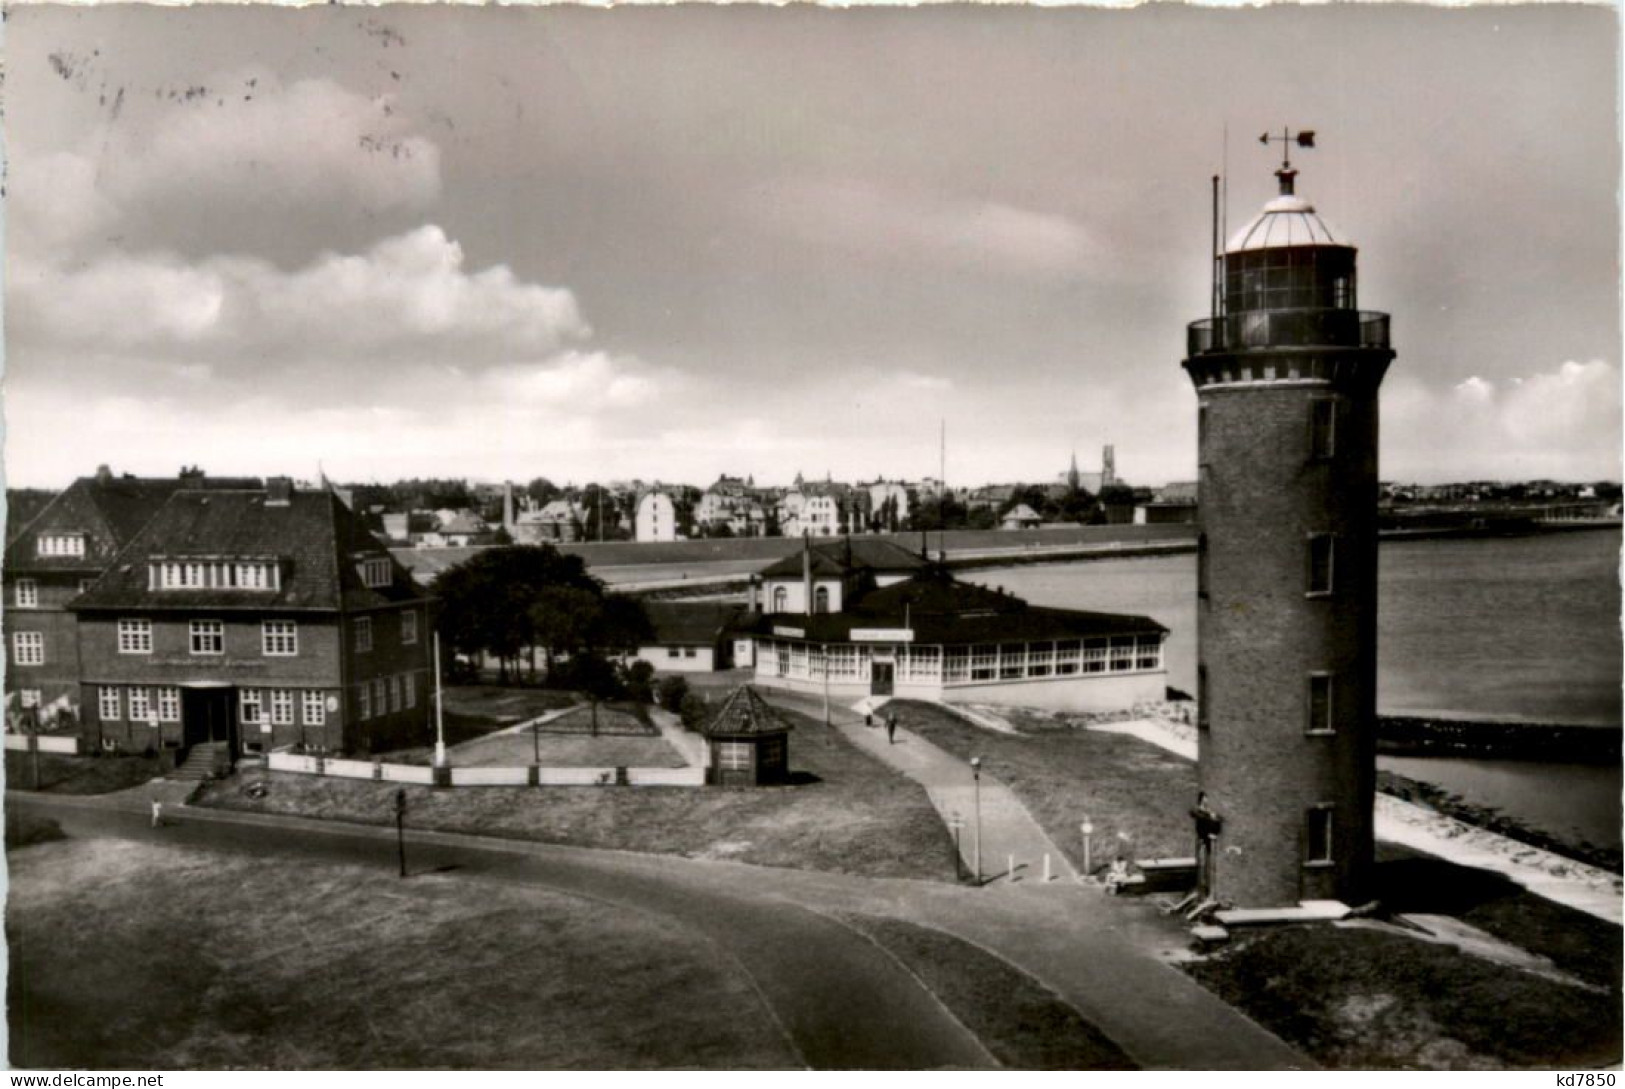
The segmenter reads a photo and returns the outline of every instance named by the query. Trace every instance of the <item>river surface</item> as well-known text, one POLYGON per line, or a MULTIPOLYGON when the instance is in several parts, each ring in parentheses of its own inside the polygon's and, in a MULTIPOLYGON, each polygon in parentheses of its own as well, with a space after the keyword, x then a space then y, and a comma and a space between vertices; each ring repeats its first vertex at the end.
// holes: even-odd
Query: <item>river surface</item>
MULTIPOLYGON (((1573 723, 1618 729, 1621 723, 1620 531, 1605 529, 1518 537, 1386 541, 1380 546, 1379 613, 1379 712, 1392 714, 1573 723)), ((1166 651, 1170 685, 1194 694, 1196 666, 1195 556, 1184 554, 965 571, 963 580, 1002 587, 1036 604, 1149 615, 1171 629, 1166 651)), ((1382 766, 1445 788, 1557 836, 1583 838, 1599 846, 1620 846, 1620 769, 1448 758, 1383 758, 1382 766)))

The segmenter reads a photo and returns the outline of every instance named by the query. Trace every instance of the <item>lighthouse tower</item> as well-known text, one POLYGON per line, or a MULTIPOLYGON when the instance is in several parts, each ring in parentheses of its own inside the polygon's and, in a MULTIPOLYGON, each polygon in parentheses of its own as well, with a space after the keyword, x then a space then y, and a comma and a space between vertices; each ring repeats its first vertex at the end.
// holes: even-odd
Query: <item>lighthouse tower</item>
MULTIPOLYGON (((1368 898, 1373 854, 1377 607, 1378 388, 1391 359, 1388 315, 1357 309, 1356 249, 1332 230, 1295 190, 1296 171, 1284 153, 1277 196, 1228 242, 1216 263, 1213 316, 1189 325, 1187 369, 1199 403, 1199 776, 1205 807, 1197 823, 1209 836, 1200 852, 1206 894, 1237 907, 1274 907, 1322 898, 1358 903, 1368 898)), ((1311 132, 1268 139, 1313 147, 1311 132)))

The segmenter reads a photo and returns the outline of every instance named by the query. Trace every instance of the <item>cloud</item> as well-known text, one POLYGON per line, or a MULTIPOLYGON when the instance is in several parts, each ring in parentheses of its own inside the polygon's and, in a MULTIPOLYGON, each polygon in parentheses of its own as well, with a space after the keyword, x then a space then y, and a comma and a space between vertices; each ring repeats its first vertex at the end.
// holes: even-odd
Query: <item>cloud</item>
POLYGON ((10 305, 15 368, 26 372, 33 347, 160 354, 208 364, 219 374, 244 373, 263 379, 268 364, 435 362, 473 368, 541 359, 590 333, 570 290, 522 282, 505 266, 468 270, 462 248, 437 226, 427 225, 379 242, 359 255, 323 254, 304 267, 287 272, 261 259, 224 255, 189 263, 167 254, 111 254, 67 266, 19 257, 13 264, 10 305))
POLYGON ((1499 381, 1472 375, 1440 393, 1404 376, 1390 382, 1383 397, 1383 476, 1390 479, 1424 481, 1549 478, 1563 480, 1618 479, 1620 468, 1622 387, 1619 370, 1605 361, 1565 362, 1555 369, 1499 381))
POLYGON ((1023 208, 999 201, 962 199, 920 192, 905 192, 858 180, 787 180, 757 193, 750 202, 753 215, 771 229, 791 234, 801 242, 836 248, 854 257, 876 263, 925 259, 960 266, 988 265, 1000 270, 1042 275, 1069 271, 1081 267, 1094 249, 1088 234, 1080 224, 1065 216, 1023 208))
POLYGON ((227 232, 234 226, 271 227, 295 213, 318 214, 338 223, 359 216, 420 212, 433 206, 441 194, 440 150, 388 96, 367 97, 322 77, 285 84, 269 71, 253 69, 217 74, 182 93, 136 95, 121 115, 106 116, 72 147, 47 152, 14 145, 11 154, 9 223, 14 247, 41 253, 101 245, 115 238, 204 223, 227 232))

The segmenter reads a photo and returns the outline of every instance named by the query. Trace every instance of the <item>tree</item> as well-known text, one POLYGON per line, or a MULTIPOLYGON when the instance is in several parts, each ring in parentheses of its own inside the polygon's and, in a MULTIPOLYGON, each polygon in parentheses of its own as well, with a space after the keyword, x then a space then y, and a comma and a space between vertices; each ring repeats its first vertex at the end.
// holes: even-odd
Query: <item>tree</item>
POLYGON ((679 703, 678 713, 685 728, 697 731, 706 719, 708 712, 708 704, 701 696, 693 692, 687 692, 679 703))
POLYGON ((690 695, 689 685, 686 679, 679 675, 669 675, 662 678, 657 685, 657 698, 660 707, 673 713, 680 713, 684 699, 690 695))
POLYGON ((525 488, 525 494, 539 506, 549 503, 560 496, 560 489, 545 477, 539 477, 530 481, 525 488))
POLYGON ((654 667, 647 660, 637 659, 624 667, 622 674, 622 682, 627 698, 642 704, 654 703, 654 667))
POLYGON ((438 631, 455 652, 470 655, 485 653, 497 658, 503 683, 508 682, 510 665, 515 664, 521 652, 537 644, 535 604, 547 589, 573 588, 598 598, 603 593, 601 584, 587 573, 581 557, 563 555, 549 545, 485 549, 440 575, 435 588, 441 605, 437 622, 438 631))

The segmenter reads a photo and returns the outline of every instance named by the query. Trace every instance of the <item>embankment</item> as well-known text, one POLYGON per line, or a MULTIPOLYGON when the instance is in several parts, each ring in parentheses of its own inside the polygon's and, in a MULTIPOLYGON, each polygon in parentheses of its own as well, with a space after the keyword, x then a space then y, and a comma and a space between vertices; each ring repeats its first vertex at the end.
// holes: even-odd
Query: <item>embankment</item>
POLYGON ((1381 716, 1378 721, 1378 752, 1385 755, 1408 756, 1449 756, 1574 763, 1617 764, 1621 758, 1621 730, 1604 727, 1513 721, 1472 721, 1419 716, 1381 716))

